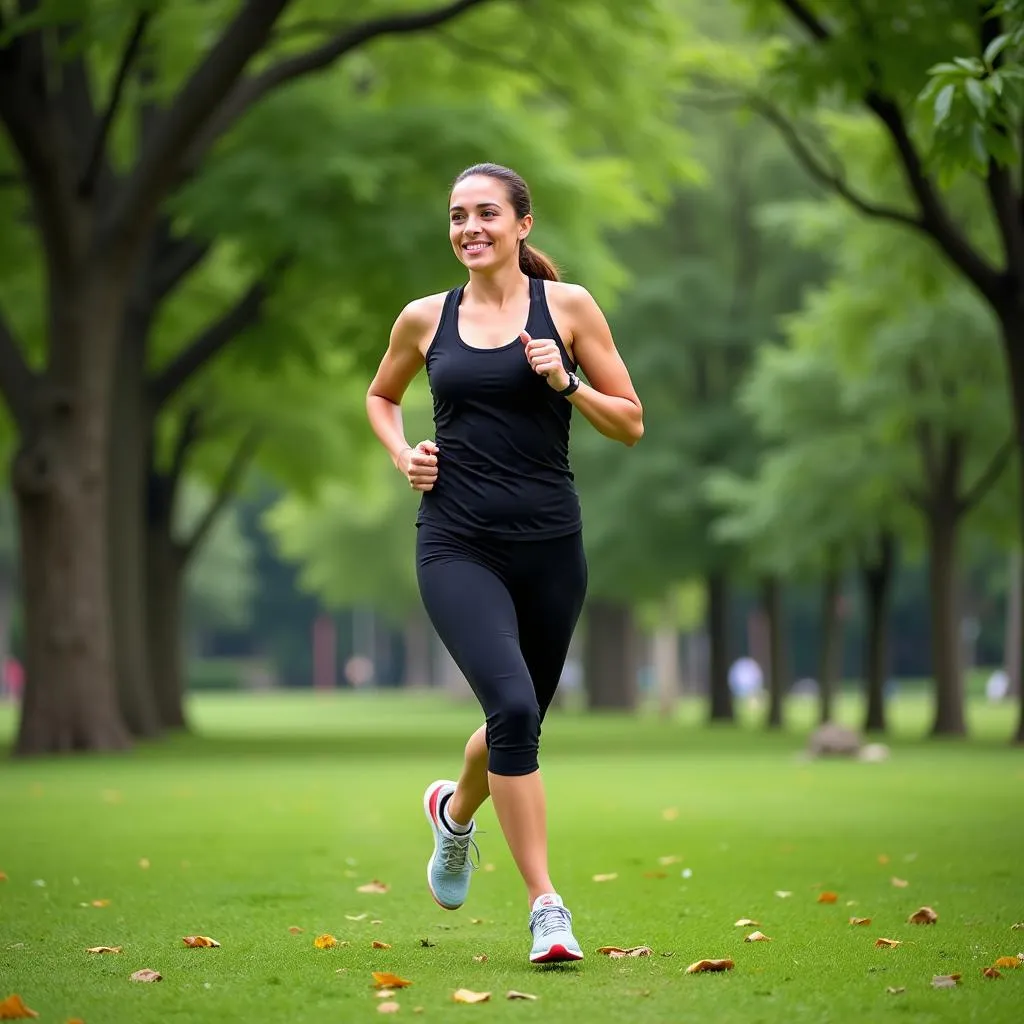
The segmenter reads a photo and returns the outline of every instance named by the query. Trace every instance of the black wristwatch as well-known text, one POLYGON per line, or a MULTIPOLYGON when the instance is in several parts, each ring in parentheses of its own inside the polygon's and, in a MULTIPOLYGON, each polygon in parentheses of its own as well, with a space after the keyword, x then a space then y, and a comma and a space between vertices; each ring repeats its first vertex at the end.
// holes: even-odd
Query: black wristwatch
POLYGON ((568 372, 568 378, 569 382, 566 388, 555 393, 563 397, 568 397, 577 391, 580 386, 581 382, 577 375, 572 372, 568 372))

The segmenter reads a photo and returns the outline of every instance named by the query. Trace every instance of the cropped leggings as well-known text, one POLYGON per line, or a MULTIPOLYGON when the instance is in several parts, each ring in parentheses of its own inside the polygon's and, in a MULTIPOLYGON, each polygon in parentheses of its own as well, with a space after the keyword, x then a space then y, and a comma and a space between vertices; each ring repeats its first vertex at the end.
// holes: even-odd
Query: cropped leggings
POLYGON ((489 770, 496 775, 518 776, 537 771, 541 723, 557 688, 570 642, 582 608, 587 585, 587 568, 581 533, 545 540, 487 540, 461 537, 425 523, 417 531, 417 576, 423 603, 437 633, 475 693, 485 714, 489 770))

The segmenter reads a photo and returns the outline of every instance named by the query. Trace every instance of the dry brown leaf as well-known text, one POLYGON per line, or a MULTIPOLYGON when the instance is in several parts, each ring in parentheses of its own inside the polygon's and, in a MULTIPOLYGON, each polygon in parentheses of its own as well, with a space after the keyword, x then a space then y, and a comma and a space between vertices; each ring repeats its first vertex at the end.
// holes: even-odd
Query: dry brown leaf
POLYGON ((859 926, 867 926, 871 924, 872 919, 865 917, 852 917, 848 920, 850 925, 859 926))
POLYGON ((479 963, 484 963, 488 961, 488 958, 487 954, 479 954, 472 957, 473 961, 479 963))
POLYGON ((902 940, 896 940, 889 938, 880 938, 876 938, 875 945, 876 948, 895 948, 902 944, 902 940))
POLYGON ((314 947, 318 949, 327 949, 332 948, 337 945, 337 941, 336 937, 330 934, 323 934, 316 937, 313 942, 314 947))
POLYGON ((150 862, 148 858, 140 858, 139 865, 140 869, 146 870, 150 868, 150 862))
POLYGON ((123 951, 123 947, 119 946, 109 947, 111 946, 98 946, 96 947, 90 947, 86 949, 86 952, 93 954, 118 954, 123 951))
POLYGON ((163 980, 162 975, 157 971, 147 968, 135 972, 129 977, 132 981, 145 983, 158 982, 163 980))
POLYGON ((994 966, 1004 968, 1017 968, 1022 966, 1022 962, 1018 957, 1010 956, 1001 956, 994 961, 994 966))
POLYGON ((902 994, 906 991, 905 987, 893 987, 891 986, 886 988, 887 994, 893 995, 897 995, 902 994))
POLYGON ((377 940, 373 940, 370 946, 374 949, 382 950, 391 949, 391 944, 377 940))
POLYGON ((663 879, 667 877, 667 873, 660 871, 647 871, 643 873, 643 877, 650 879, 663 879))
POLYGON ((363 913, 358 915, 345 915, 346 920, 356 922, 364 920, 368 917, 368 913, 363 913))
POLYGON ((705 972, 716 972, 729 970, 733 969, 735 965, 733 960, 729 959, 703 959, 689 965, 686 969, 685 973, 691 974, 705 972))
POLYGON ((470 924, 477 925, 485 923, 485 919, 475 918, 470 918, 470 924))
POLYGON ((824 903, 831 904, 837 902, 838 896, 835 892, 827 891, 819 893, 817 900, 818 903, 824 903))
POLYGON ((466 989, 458 989, 453 996, 453 1000, 458 1003, 467 1004, 473 1004, 485 1002, 490 1000, 491 996, 491 992, 476 992, 466 989))
POLYGON ((92 900, 90 905, 95 908, 103 908, 108 907, 111 903, 111 899, 95 899, 97 900, 92 900))
POLYGON ((890 857, 885 854, 878 854, 877 860, 880 865, 886 865, 890 863, 890 857))
POLYGON ((932 924, 936 923, 938 919, 938 914, 931 908, 926 906, 920 908, 911 915, 908 919, 908 923, 915 924, 932 924))
POLYGON ((395 994, 394 990, 388 989, 381 989, 375 993, 376 998, 381 999, 388 999, 392 998, 395 994))
POLYGON ((891 879, 891 885, 898 888, 904 888, 908 887, 909 883, 908 881, 894 876, 891 879))
POLYGON ((377 1008, 377 1012, 386 1014, 395 1013, 400 1010, 400 1004, 393 1001, 389 1001, 380 1003, 377 1008))
POLYGON ((66 1024, 86 1024, 81 1018, 72 1018, 67 1021, 66 1024))
POLYGON ((745 937, 744 942, 772 941, 770 938, 760 931, 754 931, 745 937))
POLYGON ((381 989, 389 988, 392 989, 400 989, 410 986, 414 983, 390 972, 380 972, 374 971, 372 974, 376 988, 381 989))
POLYGON ((735 922, 734 927, 758 927, 760 922, 749 918, 740 918, 735 922))
POLYGON ((608 956, 611 958, 634 957, 642 957, 652 955, 652 949, 645 945, 635 946, 636 947, 625 948, 614 946, 603 946, 598 948, 597 952, 608 956))
POLYGON ((289 932, 294 935, 295 934, 300 934, 304 932, 304 928, 294 925, 289 927, 289 932))
POLYGON ((514 990, 511 990, 506 993, 506 1000, 524 1000, 535 1001, 539 998, 536 995, 514 990))
POLYGON ((592 879, 595 882, 605 882, 615 880, 619 877, 617 873, 608 873, 606 874, 595 874, 592 879))
POLYGON ((382 894, 389 892, 389 885, 380 881, 375 879, 370 882, 358 887, 356 891, 361 893, 382 894))
POLYGON ((26 1019, 39 1017, 38 1013, 26 1006, 19 994, 13 994, 0 1001, 0 1020, 26 1019))
POLYGON ((4 882, 8 881, 8 877, 5 872, 0 871, 0 882, 4 882))
POLYGON ((986 967, 981 970, 984 977, 992 979, 997 979, 1002 977, 1001 971, 994 967, 986 967))
POLYGON ((658 858, 658 862, 660 866, 668 866, 682 862, 682 857, 678 855, 666 855, 658 858))
POLYGON ((962 976, 959 974, 952 974, 943 976, 933 976, 931 983, 932 987, 937 988, 953 988, 958 985, 962 976))
POLYGON ((192 948, 219 948, 221 944, 217 941, 207 936, 195 935, 197 936, 187 936, 183 937, 183 941, 186 946, 192 948))

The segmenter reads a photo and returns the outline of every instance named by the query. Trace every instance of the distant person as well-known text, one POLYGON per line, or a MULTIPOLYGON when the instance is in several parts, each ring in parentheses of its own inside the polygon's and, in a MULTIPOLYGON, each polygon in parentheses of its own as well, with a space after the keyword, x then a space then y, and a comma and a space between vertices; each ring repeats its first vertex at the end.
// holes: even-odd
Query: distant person
POLYGON ((749 700, 757 697, 763 688, 764 680, 762 669, 755 659, 745 656, 737 659, 729 669, 729 686, 736 698, 749 700))
POLYGON ((632 446, 643 434, 642 408, 600 308, 585 288, 561 282, 553 262, 526 242, 533 223, 528 186, 516 172, 496 164, 479 164, 459 174, 449 195, 449 238, 456 256, 468 270, 468 284, 412 301, 400 314, 366 400, 370 423, 396 465, 422 497, 417 522, 417 575, 423 602, 437 632, 479 700, 487 722, 467 742, 459 781, 439 780, 426 787, 423 804, 435 840, 426 875, 434 900, 445 909, 457 909, 467 899, 476 811, 490 794, 503 832, 528 890, 533 963, 582 960, 571 917, 549 876, 544 792, 537 762, 541 724, 556 689, 585 596, 587 577, 579 504, 567 455, 572 406, 606 436, 632 446), (424 364, 433 396, 435 439, 408 445, 399 406, 407 387, 424 364), (590 385, 577 378, 576 368, 584 370, 590 385))

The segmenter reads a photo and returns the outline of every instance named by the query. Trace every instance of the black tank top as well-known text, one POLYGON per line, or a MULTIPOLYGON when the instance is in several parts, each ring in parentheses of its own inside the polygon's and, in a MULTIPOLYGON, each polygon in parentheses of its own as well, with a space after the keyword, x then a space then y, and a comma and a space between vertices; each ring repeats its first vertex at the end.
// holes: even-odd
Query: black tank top
MULTIPOLYGON (((469 347, 459 335, 458 312, 465 286, 448 292, 438 327, 426 355, 426 369, 433 400, 435 439, 438 446, 438 477, 432 490, 423 494, 416 525, 436 525, 464 535, 482 535, 512 539, 542 539, 568 535, 581 529, 580 507, 569 464, 568 449, 572 406, 531 369, 519 336, 497 349, 469 347)), ((576 369, 559 337, 547 305, 544 282, 531 277, 529 314, 525 330, 534 338, 552 338, 558 343, 566 370, 576 369)))

